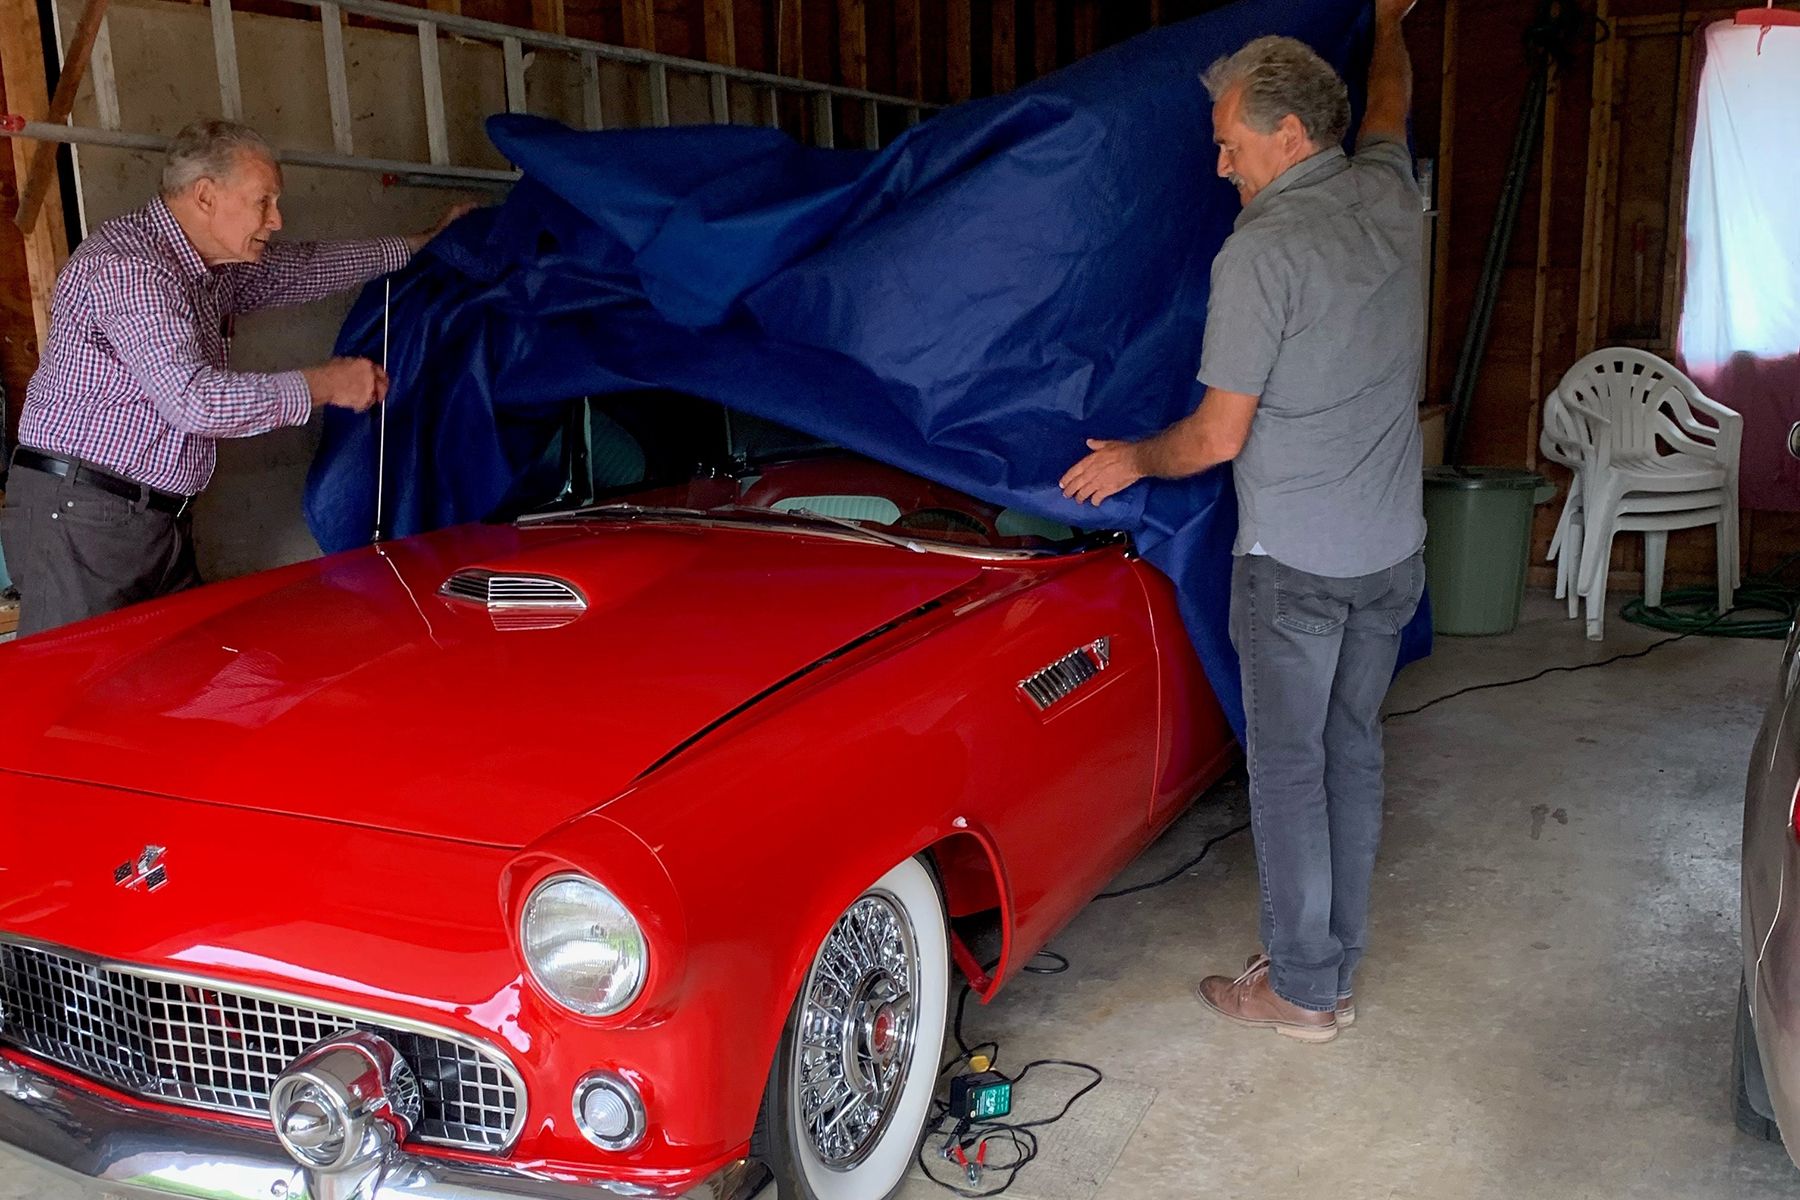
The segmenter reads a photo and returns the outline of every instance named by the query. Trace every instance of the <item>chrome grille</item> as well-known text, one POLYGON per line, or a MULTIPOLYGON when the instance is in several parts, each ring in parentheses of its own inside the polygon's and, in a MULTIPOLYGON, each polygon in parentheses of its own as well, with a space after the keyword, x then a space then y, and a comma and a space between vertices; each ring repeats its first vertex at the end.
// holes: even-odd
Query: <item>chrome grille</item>
POLYGON ((442 595, 485 605, 491 609, 543 609, 584 610, 587 602, 572 584, 549 576, 501 573, 478 568, 468 568, 452 574, 440 588, 442 595))
POLYGON ((1110 637, 1103 637, 1066 655, 1022 680, 1018 685, 1022 693, 1041 711, 1045 711, 1073 694, 1107 668, 1110 664, 1110 637))
POLYGON ((390 1041, 411 1066, 421 1087, 421 1116, 411 1137, 417 1141, 475 1151, 499 1151, 509 1146, 524 1119, 523 1086, 516 1073, 496 1055, 456 1038, 300 1004, 277 996, 250 993, 111 963, 98 963, 33 946, 0 942, 0 1041, 128 1093, 218 1111, 266 1117, 274 1080, 303 1050, 326 1037, 353 1029, 368 1030, 390 1041))

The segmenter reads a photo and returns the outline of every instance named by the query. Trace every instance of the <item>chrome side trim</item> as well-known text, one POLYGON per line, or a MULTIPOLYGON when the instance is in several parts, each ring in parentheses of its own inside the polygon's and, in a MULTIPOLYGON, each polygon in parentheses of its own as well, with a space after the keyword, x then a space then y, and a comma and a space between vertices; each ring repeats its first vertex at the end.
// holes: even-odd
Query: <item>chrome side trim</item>
POLYGON ((1019 691, 1041 712, 1047 711, 1071 696, 1098 676, 1110 666, 1111 652, 1111 637, 1107 636, 1074 650, 1023 679, 1018 684, 1019 691))
MULTIPOLYGON (((36 1165, 109 1194, 151 1200, 202 1195, 218 1200, 277 1200, 308 1196, 306 1174, 282 1151, 273 1134, 205 1118, 144 1110, 104 1093, 76 1087, 16 1061, 0 1057, 0 1151, 11 1151, 36 1165)), ((437 1160, 396 1152, 354 1200, 594 1200, 598 1197, 650 1197, 659 1200, 753 1200, 768 1180, 766 1168, 749 1159, 735 1161, 695 1187, 675 1190, 604 1180, 557 1179, 525 1168, 437 1160)))
MULTIPOLYGON (((386 1013, 337 1004, 310 997, 222 979, 154 968, 108 959, 33 938, 0 932, 0 942, 61 956, 101 970, 107 970, 169 984, 228 992, 263 1001, 317 1011, 352 1022, 392 1028, 456 1044, 494 1063, 517 1092, 519 1102, 503 1143, 487 1153, 505 1154, 517 1140, 528 1118, 531 1100, 524 1078, 505 1050, 493 1042, 423 1022, 386 1013)), ((172 1100, 162 1097, 149 1097, 157 1102, 245 1116, 241 1110, 172 1100)), ((4 1022, 0 1020, 0 1040, 4 1040, 4 1022)), ((469 1149, 459 1143, 454 1148, 469 1149)))

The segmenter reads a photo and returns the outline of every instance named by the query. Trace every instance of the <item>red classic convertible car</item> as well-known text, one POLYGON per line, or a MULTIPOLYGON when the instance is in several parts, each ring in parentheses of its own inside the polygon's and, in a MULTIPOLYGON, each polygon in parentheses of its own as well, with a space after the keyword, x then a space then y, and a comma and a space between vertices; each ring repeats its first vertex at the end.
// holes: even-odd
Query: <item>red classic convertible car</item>
POLYGON ((450 529, 237 579, 0 648, 8 717, 0 777, 0 1146, 118 1194, 247 1200, 749 1195, 773 1177, 784 1200, 874 1200, 896 1191, 928 1120, 956 971, 989 997, 1230 763, 1235 746, 1178 618, 1172 587, 1115 537, 1085 537, 691 400, 629 395, 581 404, 551 463, 561 495, 516 520, 450 529))

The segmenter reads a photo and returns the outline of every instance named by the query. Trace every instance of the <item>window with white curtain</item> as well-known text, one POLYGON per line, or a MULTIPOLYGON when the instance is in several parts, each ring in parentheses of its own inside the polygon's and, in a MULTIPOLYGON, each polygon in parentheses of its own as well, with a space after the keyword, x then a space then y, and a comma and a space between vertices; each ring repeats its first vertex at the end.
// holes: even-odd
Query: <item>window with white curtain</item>
POLYGON ((1708 393, 1744 415, 1743 486, 1745 501, 1753 507, 1800 509, 1800 467, 1785 454, 1785 429, 1800 417, 1800 27, 1762 28, 1722 21, 1707 28, 1696 105, 1686 224, 1687 252, 1679 344, 1682 363, 1708 393))

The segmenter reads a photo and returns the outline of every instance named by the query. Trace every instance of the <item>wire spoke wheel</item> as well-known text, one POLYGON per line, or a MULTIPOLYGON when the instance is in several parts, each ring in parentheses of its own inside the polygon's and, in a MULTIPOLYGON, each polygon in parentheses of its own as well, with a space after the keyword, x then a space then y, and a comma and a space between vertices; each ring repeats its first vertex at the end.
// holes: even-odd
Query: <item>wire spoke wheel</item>
POLYGON ((824 1163, 839 1168, 857 1165, 892 1117, 913 1052, 913 985, 919 974, 918 947, 909 920, 888 896, 870 893, 859 900, 839 919, 821 947, 803 993, 797 1072, 802 1087, 801 1104, 813 1148, 824 1163))
POLYGON ((821 938, 791 1009, 773 1067, 752 1150, 773 1168, 782 1200, 881 1200, 897 1191, 927 1124, 938 1059, 948 1025, 950 972, 946 914, 936 880, 922 862, 910 858, 886 874, 844 909, 821 938))

